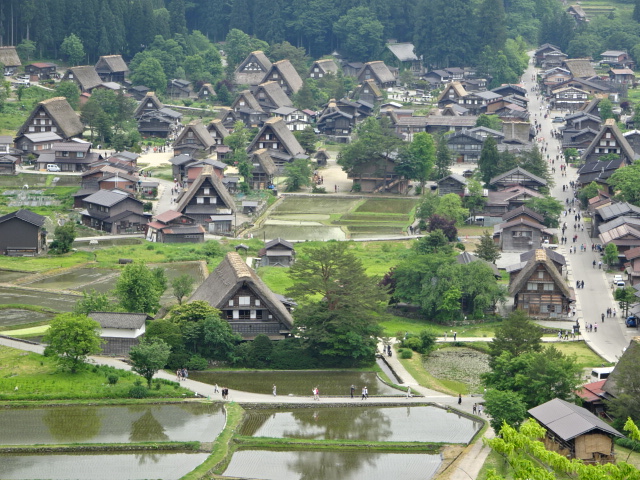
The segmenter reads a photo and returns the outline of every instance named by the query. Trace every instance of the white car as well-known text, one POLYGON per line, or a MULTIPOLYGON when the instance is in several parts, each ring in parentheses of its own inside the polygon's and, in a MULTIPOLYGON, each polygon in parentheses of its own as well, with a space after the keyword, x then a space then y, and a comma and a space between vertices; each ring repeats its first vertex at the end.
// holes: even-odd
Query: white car
POLYGON ((615 283, 616 288, 624 288, 626 285, 624 281, 620 280, 616 282, 615 283))
POLYGON ((624 281, 623 276, 619 274, 615 274, 613 278, 613 283, 616 284, 621 281, 624 281))

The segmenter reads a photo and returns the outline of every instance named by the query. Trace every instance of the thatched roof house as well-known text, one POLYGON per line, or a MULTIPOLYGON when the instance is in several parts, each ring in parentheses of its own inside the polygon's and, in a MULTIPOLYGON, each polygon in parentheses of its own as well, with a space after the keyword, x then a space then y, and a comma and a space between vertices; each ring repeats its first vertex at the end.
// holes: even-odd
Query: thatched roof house
POLYGON ((265 334, 274 340, 283 338, 289 334, 293 326, 293 318, 282 303, 276 296, 236 252, 229 252, 223 260, 195 292, 189 301, 203 301, 222 311, 222 317, 229 322, 234 332, 241 334, 244 339, 253 339, 259 334, 265 334))
POLYGON ((121 55, 104 55, 106 56, 101 56, 95 66, 95 70, 102 80, 106 82, 123 82, 126 74, 129 70, 127 65, 121 55))
POLYGON ((289 60, 285 59, 274 63, 264 77, 262 83, 274 81, 280 85, 285 94, 290 96, 299 91, 303 84, 302 79, 289 60))
POLYGON ((69 68, 65 74, 62 80, 74 81, 83 92, 89 92, 94 88, 101 84, 103 81, 98 74, 94 66, 90 65, 78 66, 69 68))
POLYGON ((21 66, 21 62, 16 50, 14 46, 2 46, 0 49, 0 61, 4 66, 4 74, 8 74, 10 75, 14 74, 19 66, 21 66))
POLYGON ((575 294, 567 285, 550 256, 547 249, 542 248, 536 250, 534 255, 528 260, 526 266, 510 279, 509 294, 514 297, 514 309, 524 310, 530 317, 553 318, 560 317, 568 313, 570 304, 575 300, 575 294))
POLYGON ((18 129, 17 138, 25 134, 40 132, 53 132, 61 136, 66 140, 81 135, 84 128, 79 117, 70 105, 65 97, 56 97, 39 102, 23 125, 18 129))

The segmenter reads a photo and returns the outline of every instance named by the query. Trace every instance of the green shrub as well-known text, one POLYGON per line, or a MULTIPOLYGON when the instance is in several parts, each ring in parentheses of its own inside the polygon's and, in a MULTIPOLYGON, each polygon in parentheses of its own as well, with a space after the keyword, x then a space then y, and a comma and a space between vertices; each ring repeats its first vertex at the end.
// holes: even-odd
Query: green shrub
POLYGON ((208 367, 208 361, 200 355, 193 355, 187 363, 187 368, 190 370, 206 370, 208 367))
POLYGON ((626 438, 619 438, 615 439, 615 444, 635 451, 640 451, 640 442, 624 437, 626 438))
POLYGON ((400 357, 403 359, 411 359, 413 355, 413 351, 410 349, 403 349, 400 353, 400 357))
POLYGON ((313 186, 312 189, 312 193, 319 194, 326 194, 327 192, 325 187, 313 186))
POLYGON ((111 374, 107 377, 109 385, 113 385, 117 384, 118 380, 119 380, 119 376, 115 374, 111 374))
POLYGON ((209 240, 204 243, 202 248, 204 255, 208 257, 215 257, 222 256, 222 250, 220 245, 217 241, 213 240, 209 240))
POLYGON ((129 388, 129 397, 139 399, 146 398, 148 394, 147 388, 141 385, 135 385, 129 388))
POLYGON ((402 342, 403 347, 416 351, 420 351, 422 348, 422 342, 420 338, 418 337, 413 336, 408 338, 402 342))
POLYGON ((358 193, 359 191, 360 193, 362 188, 361 184, 357 183, 354 183, 352 187, 352 191, 358 193))

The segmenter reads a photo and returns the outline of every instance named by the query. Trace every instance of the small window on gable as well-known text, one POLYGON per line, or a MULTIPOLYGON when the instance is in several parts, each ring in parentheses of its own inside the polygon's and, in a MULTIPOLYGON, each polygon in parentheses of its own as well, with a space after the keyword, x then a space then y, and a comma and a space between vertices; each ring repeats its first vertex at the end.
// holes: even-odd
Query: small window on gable
POLYGON ((544 272, 540 271, 538 273, 538 277, 539 279, 543 279, 544 277, 544 272))
POLYGON ((205 195, 209 195, 210 193, 210 188, 204 188, 204 193, 205 195))
POLYGON ((242 306, 249 306, 250 304, 250 297, 248 296, 240 296, 239 299, 239 305, 242 306))
POLYGON ((259 299, 256 299, 255 302, 255 306, 260 306, 261 304, 259 299))
POLYGON ((232 299, 230 300, 229 301, 229 306, 234 306, 234 300, 232 299))

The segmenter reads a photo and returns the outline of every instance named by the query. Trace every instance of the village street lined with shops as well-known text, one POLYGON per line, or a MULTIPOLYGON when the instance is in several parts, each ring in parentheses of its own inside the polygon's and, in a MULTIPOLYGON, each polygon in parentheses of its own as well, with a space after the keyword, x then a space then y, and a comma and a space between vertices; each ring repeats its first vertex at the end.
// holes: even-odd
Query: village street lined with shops
MULTIPOLYGON (((627 328, 621 313, 616 317, 605 318, 605 322, 601 323, 601 315, 608 308, 619 308, 618 303, 614 300, 611 280, 604 269, 593 268, 593 261, 601 261, 600 253, 592 251, 591 245, 600 241, 589 238, 589 228, 578 229, 574 232, 574 212, 560 217, 560 225, 566 222, 568 227, 566 231, 567 244, 559 244, 558 251, 565 257, 569 287, 573 287, 576 295, 576 313, 574 319, 578 321, 581 334, 589 347, 608 362, 616 362, 629 344, 632 337, 637 334, 637 329, 627 328), (584 327, 588 324, 598 325, 597 331, 590 332, 584 327), (584 288, 575 289, 576 281, 584 281, 584 288), (578 247, 576 253, 569 253, 570 247, 578 247), (586 245, 586 251, 580 251, 580 244, 586 245), (573 235, 577 235, 576 242, 572 242, 573 235)), ((559 139, 553 136, 552 131, 556 128, 552 120, 555 116, 564 116, 567 112, 563 112, 550 110, 544 119, 549 104, 531 88, 538 84, 534 79, 538 71, 531 63, 523 76, 523 84, 529 92, 529 109, 532 124, 537 119, 541 126, 541 131, 536 136, 543 141, 538 144, 539 148, 546 146, 547 150, 543 155, 546 159, 546 152, 552 160, 559 154, 562 158, 559 139)), ((555 167, 556 172, 552 175, 555 183, 550 192, 553 197, 561 201, 566 209, 566 199, 573 200, 574 194, 569 182, 577 180, 577 169, 567 165, 567 176, 562 176, 560 166, 564 161, 556 161, 554 165, 549 164, 549 169, 555 167), (563 192, 563 184, 567 187, 563 192)), ((574 208, 581 209, 576 198, 574 208)), ((584 225, 584 212, 580 211, 583 220, 579 221, 584 225)), ((561 230, 557 230, 558 238, 562 235, 561 230)), ((568 329, 572 325, 567 323, 568 329)))

